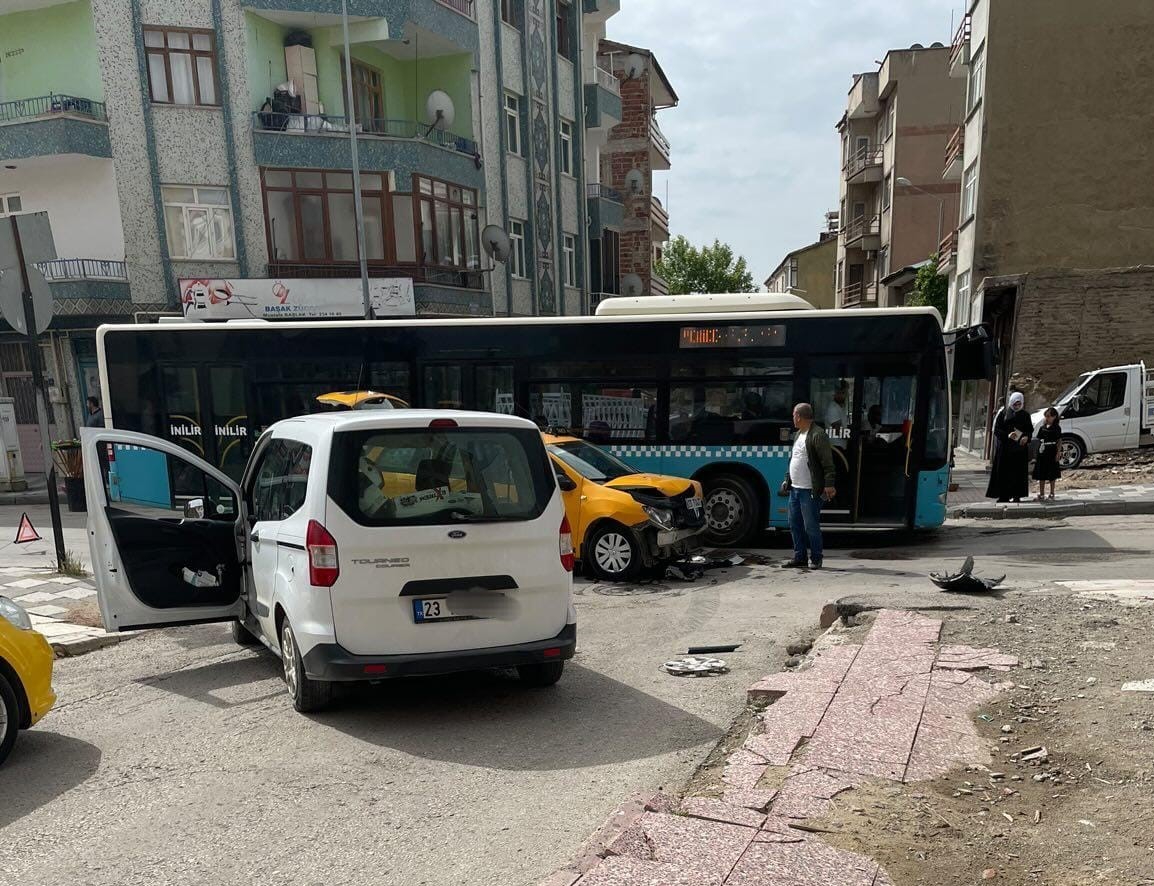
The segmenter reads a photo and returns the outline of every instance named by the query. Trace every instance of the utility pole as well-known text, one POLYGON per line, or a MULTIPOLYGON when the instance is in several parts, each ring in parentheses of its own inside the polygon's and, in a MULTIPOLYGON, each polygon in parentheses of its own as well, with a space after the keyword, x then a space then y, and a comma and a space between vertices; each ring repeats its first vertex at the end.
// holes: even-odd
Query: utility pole
POLYGON ((355 219, 359 265, 362 288, 363 309, 365 319, 373 319, 368 273, 362 197, 361 189, 355 107, 347 4, 347 0, 342 0, 343 47, 345 66, 347 119, 350 141, 355 219))
POLYGON ((49 405, 44 377, 42 372, 38 330, 29 275, 16 216, 11 216, 10 221, 17 262, 21 276, 22 298, 27 339, 27 359, 30 365, 35 389, 39 428, 45 463, 51 519, 58 570, 63 567, 66 556, 64 544, 55 466, 49 436, 49 405))

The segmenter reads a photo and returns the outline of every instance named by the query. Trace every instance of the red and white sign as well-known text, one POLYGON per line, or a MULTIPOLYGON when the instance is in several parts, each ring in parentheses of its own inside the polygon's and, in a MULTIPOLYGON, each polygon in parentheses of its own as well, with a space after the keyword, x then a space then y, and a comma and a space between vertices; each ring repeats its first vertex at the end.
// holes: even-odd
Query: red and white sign
MULTIPOLYGON (((358 277, 335 279, 181 279, 180 284, 180 299, 185 318, 191 320, 267 319, 327 319, 364 317, 361 281, 358 277)), ((379 278, 369 280, 371 306, 376 318, 414 316, 416 312, 412 278, 379 278)))
POLYGON ((41 536, 34 528, 27 514, 23 513, 21 518, 14 543, 19 544, 41 540, 41 536))

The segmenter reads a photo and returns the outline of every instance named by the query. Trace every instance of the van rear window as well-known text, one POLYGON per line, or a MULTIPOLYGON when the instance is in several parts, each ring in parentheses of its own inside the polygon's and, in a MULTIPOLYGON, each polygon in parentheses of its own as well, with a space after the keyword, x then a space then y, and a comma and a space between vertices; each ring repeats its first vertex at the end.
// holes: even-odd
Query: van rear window
POLYGON ((539 432, 533 429, 456 428, 431 430, 404 429, 335 433, 329 478, 329 494, 348 515, 364 526, 450 525, 477 522, 533 520, 542 514, 556 487, 539 432))

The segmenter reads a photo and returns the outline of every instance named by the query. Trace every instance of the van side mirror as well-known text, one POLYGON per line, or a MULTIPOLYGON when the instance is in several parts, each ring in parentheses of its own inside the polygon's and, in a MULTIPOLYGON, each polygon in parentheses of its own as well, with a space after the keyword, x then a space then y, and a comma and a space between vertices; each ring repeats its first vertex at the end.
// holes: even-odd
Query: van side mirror
POLYGON ((185 503, 183 511, 183 515, 185 519, 204 519, 205 515, 205 502, 203 498, 194 498, 185 503))

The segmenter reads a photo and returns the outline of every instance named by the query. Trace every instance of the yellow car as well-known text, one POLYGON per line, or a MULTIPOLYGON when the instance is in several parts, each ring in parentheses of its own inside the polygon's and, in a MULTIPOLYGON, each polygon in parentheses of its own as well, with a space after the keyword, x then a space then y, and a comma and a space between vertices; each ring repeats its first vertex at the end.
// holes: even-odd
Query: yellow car
POLYGON ((28 728, 40 720, 53 706, 55 698, 51 683, 54 654, 46 639, 33 629, 27 612, 6 597, 0 596, 0 765, 4 762, 15 742, 18 730, 28 728))
POLYGON ((662 475, 641 474, 605 450, 577 437, 543 434, 557 476, 571 530, 576 557, 597 579, 628 582, 644 568, 699 551, 706 525, 702 500, 702 487, 699 482, 662 475))

